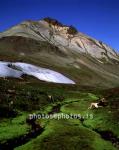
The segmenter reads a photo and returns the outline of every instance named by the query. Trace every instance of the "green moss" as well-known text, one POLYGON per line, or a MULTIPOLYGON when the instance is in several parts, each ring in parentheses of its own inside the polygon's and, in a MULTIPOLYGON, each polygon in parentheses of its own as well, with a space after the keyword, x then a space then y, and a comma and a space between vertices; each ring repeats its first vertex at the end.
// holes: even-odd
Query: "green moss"
MULTIPOLYGON (((102 97, 101 92, 93 89, 92 90, 83 88, 76 85, 67 86, 65 85, 60 85, 48 83, 37 82, 37 80, 33 80, 30 78, 31 82, 27 84, 26 82, 28 79, 26 78, 21 85, 18 80, 13 80, 9 79, 8 81, 4 81, 0 78, 0 97, 2 101, 2 105, 5 105, 8 101, 6 91, 9 89, 15 89, 16 93, 16 97, 14 101, 15 103, 15 109, 18 113, 15 118, 5 118, 1 120, 0 125, 0 142, 4 142, 8 139, 13 139, 27 133, 29 129, 25 122, 28 113, 43 113, 47 114, 52 111, 53 106, 60 104, 61 106, 60 113, 71 114, 69 113, 76 114, 86 115, 85 116, 83 124, 79 120, 71 119, 51 120, 47 120, 43 119, 37 120, 41 126, 45 128, 44 132, 36 138, 30 141, 24 145, 20 147, 16 148, 16 150, 49 150, 58 150, 62 149, 73 150, 80 150, 78 149, 85 150, 112 150, 114 149, 110 142, 103 140, 97 133, 93 131, 93 129, 104 130, 110 130, 117 135, 119 135, 117 119, 115 116, 118 116, 118 110, 113 110, 109 107, 104 108, 100 108, 96 110, 87 110, 91 102, 96 101, 101 97, 102 97), (54 103, 47 100, 47 94, 53 95, 54 97, 62 95, 64 97, 63 101, 59 101, 56 99, 54 103), (87 114, 92 114, 94 118, 87 117, 87 114), (22 105, 26 106, 25 112, 24 114, 22 105), (10 119, 12 119, 12 123, 10 123, 10 119), (21 115, 18 114, 21 113, 21 115)), ((115 98, 114 96, 111 98, 115 98)))
POLYGON ((27 113, 23 114, 13 119, 9 118, 11 119, 3 119, 5 120, 1 121, 0 126, 0 142, 3 143, 7 141, 5 140, 12 139, 13 139, 22 135, 26 134, 28 132, 29 128, 25 122, 25 121, 27 114, 25 114, 27 113))
POLYGON ((46 127, 44 133, 43 131, 42 135, 22 146, 15 149, 16 150, 31 150, 35 149, 40 150, 60 150, 64 149, 71 150, 80 150, 78 149, 85 150, 115 150, 112 145, 108 142, 101 139, 99 135, 92 131, 80 125, 79 121, 75 120, 62 120, 56 121, 58 120, 53 120, 49 122, 49 123, 46 127))

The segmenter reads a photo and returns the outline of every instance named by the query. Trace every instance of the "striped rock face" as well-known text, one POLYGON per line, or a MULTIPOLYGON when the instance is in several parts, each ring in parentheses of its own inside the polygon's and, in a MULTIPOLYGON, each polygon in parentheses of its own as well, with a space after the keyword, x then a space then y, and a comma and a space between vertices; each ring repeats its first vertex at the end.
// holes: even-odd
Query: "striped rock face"
POLYGON ((78 31, 74 33, 73 32, 69 33, 68 30, 72 27, 64 26, 66 25, 61 25, 57 23, 52 23, 52 18, 50 22, 47 21, 47 19, 43 19, 45 20, 35 21, 25 21, 20 24, 17 25, 2 33, 0 33, 0 37, 13 36, 19 36, 26 37, 40 41, 47 41, 56 46, 60 48, 63 48, 62 51, 65 52, 69 53, 70 52, 82 53, 89 54, 93 57, 97 58, 98 59, 104 58, 108 61, 111 61, 108 59, 113 59, 119 61, 119 57, 115 50, 110 47, 102 42, 94 39, 78 31))

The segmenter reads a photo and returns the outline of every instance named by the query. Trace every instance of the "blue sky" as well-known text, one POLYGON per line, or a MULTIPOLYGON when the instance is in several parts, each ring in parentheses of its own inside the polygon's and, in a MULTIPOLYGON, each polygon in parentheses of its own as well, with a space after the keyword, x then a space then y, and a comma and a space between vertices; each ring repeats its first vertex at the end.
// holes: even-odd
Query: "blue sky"
POLYGON ((65 24, 74 26, 80 31, 86 34, 104 42, 108 44, 112 47, 119 51, 119 0, 0 0, 0 32, 4 31, 4 30, 9 28, 14 25, 19 23, 22 21, 30 19, 33 20, 39 20, 45 17, 51 17, 56 19, 65 24))

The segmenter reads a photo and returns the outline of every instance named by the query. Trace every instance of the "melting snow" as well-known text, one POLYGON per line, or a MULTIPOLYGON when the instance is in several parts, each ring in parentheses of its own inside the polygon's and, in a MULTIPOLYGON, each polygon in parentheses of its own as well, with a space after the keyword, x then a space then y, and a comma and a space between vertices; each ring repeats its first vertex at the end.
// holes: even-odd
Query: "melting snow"
POLYGON ((0 77, 12 77, 19 78, 24 74, 31 75, 43 81, 58 83, 71 84, 75 84, 75 82, 66 77, 60 73, 59 73, 55 71, 53 71, 49 69, 43 68, 33 65, 25 63, 17 62, 13 63, 9 62, 4 62, 0 61, 0 77))

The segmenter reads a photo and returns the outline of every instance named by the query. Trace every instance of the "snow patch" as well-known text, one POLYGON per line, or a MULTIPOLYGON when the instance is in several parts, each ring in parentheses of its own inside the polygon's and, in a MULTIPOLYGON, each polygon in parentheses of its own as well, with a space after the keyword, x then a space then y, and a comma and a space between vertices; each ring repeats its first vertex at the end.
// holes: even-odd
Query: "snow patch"
POLYGON ((30 75, 35 77, 39 79, 40 80, 50 82, 58 83, 71 84, 75 84, 75 82, 66 77, 60 73, 57 72, 49 69, 43 68, 33 65, 25 63, 17 62, 13 63, 9 62, 4 62, 0 61, 0 77, 12 77, 19 78, 24 74, 30 75))

